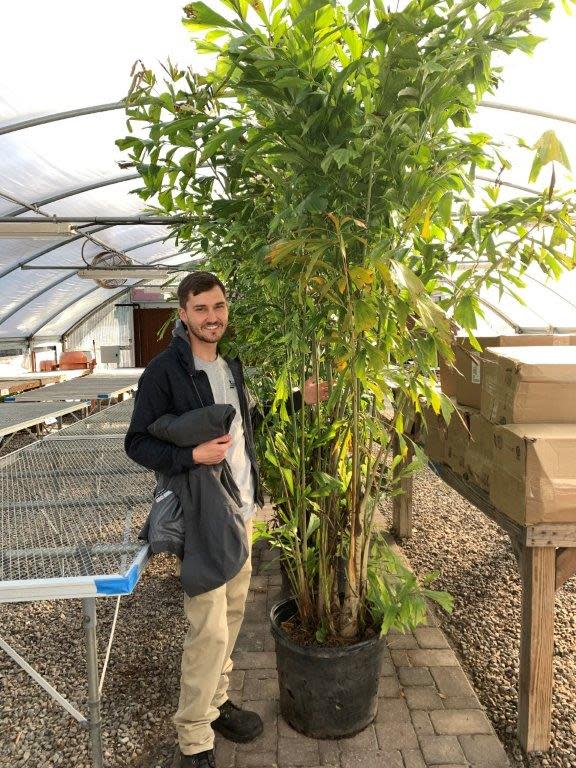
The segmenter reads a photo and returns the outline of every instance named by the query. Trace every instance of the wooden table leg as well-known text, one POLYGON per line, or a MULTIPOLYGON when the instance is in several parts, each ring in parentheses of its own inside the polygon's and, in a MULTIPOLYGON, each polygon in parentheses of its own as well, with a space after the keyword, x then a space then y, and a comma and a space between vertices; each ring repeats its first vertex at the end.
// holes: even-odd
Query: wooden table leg
MULTIPOLYGON (((412 513, 413 483, 412 474, 398 482, 398 487, 401 493, 392 497, 393 515, 392 529, 399 538, 404 539, 411 538, 412 534, 412 513)), ((404 458, 397 466, 394 471, 394 477, 397 478, 400 473, 413 459, 413 449, 409 445, 408 453, 404 458)), ((393 455, 397 455, 400 451, 399 441, 398 437, 395 433, 393 437, 393 455)))
MULTIPOLYGON (((393 529, 397 536, 402 539, 411 538, 412 534, 413 491, 413 477, 410 476, 401 480, 399 485, 402 492, 393 497, 393 529)), ((410 456, 407 461, 411 461, 412 457, 410 456)))
POLYGON ((522 600, 518 733, 521 745, 526 752, 545 751, 549 748, 550 740, 553 668, 555 580, 556 570, 556 553, 554 547, 523 547, 520 564, 523 588, 522 600))

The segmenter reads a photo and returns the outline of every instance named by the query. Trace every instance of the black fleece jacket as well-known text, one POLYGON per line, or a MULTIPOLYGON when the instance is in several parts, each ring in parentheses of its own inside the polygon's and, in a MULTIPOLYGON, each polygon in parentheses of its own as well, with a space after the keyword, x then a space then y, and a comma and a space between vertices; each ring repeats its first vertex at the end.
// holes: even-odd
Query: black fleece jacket
MULTIPOLYGON (((137 463, 150 469, 169 476, 187 472, 197 466, 192 457, 192 448, 181 448, 153 437, 148 431, 148 427, 165 414, 181 415, 191 410, 214 404, 214 398, 206 371, 195 369, 194 360, 186 331, 182 323, 178 321, 175 326, 172 340, 168 348, 155 357, 148 365, 139 380, 131 422, 125 438, 125 450, 129 457, 137 463)), ((225 358, 234 379, 239 398, 247 452, 251 462, 254 477, 255 501, 261 505, 263 501, 260 487, 253 435, 253 422, 260 423, 262 415, 250 407, 240 358, 225 358)), ((301 392, 294 392, 288 405, 290 410, 297 410, 303 406, 301 392)))

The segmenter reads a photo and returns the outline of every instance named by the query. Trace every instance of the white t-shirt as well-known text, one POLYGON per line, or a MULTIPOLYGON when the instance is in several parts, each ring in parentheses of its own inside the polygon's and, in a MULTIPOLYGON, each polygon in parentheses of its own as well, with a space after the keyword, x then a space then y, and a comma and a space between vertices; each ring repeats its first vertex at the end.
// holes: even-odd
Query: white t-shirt
POLYGON ((250 458, 246 449, 243 420, 241 414, 239 397, 233 376, 225 360, 219 354, 215 361, 209 362, 201 359, 194 355, 194 362, 197 369, 203 370, 207 373, 214 398, 215 404, 230 404, 235 408, 236 414, 230 429, 232 440, 231 445, 226 454, 226 459, 230 466, 233 477, 239 489, 242 501, 242 514, 246 521, 255 513, 254 492, 254 482, 250 458))

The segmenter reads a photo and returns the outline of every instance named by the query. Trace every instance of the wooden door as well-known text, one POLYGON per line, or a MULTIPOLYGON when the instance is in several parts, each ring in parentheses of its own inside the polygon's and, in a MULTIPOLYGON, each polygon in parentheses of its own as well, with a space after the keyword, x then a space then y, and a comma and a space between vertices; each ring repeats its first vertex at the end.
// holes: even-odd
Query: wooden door
POLYGON ((158 338, 159 331, 166 322, 173 314, 173 308, 142 308, 134 307, 135 361, 136 367, 145 367, 150 361, 154 357, 168 346, 172 337, 172 324, 166 329, 162 337, 158 338))

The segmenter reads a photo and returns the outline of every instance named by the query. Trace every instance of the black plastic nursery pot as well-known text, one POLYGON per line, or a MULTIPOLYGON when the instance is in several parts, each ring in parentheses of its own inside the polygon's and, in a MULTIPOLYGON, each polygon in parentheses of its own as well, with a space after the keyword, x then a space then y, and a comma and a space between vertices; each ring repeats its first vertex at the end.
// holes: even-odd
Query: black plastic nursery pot
POLYGON ((286 722, 297 731, 313 738, 332 739, 353 736, 368 726, 374 719, 377 709, 378 683, 385 645, 385 638, 374 637, 356 644, 341 647, 301 646, 292 641, 280 625, 296 614, 296 605, 292 597, 273 605, 270 615, 272 633, 275 639, 280 695, 280 711, 286 722))

